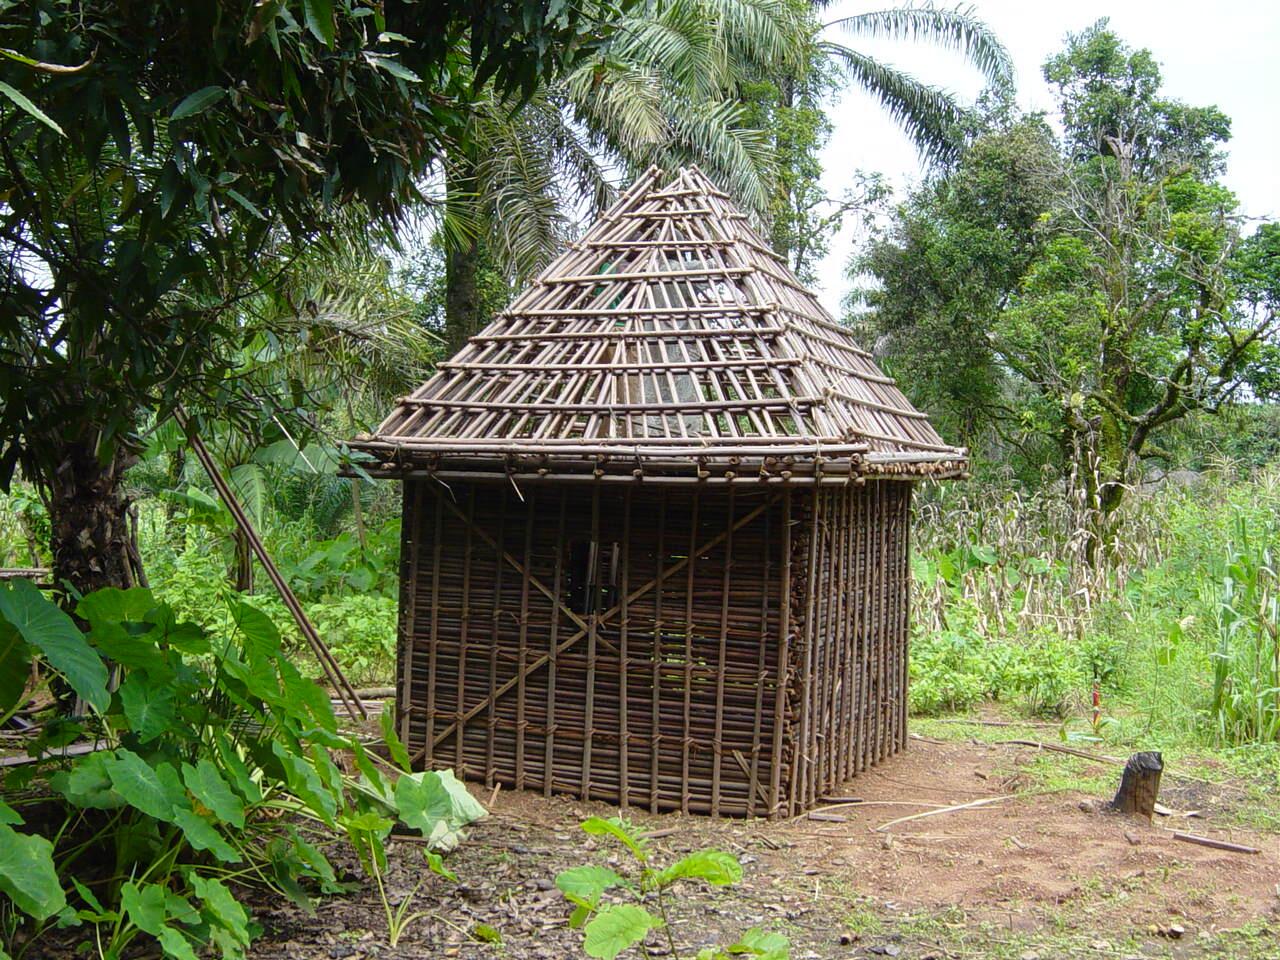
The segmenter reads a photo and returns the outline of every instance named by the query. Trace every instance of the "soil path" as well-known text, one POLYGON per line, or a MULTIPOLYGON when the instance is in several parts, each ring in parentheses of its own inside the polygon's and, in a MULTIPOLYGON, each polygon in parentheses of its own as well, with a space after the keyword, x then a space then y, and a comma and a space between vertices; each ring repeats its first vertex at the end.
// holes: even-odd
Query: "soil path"
MULTIPOLYGON (((1019 794, 1019 766, 1032 752, 1011 746, 913 741, 910 750, 848 784, 848 793, 865 802, 825 813, 844 820, 742 821, 634 813, 631 818, 656 834, 653 845, 662 862, 709 845, 734 852, 744 864, 744 883, 727 891, 686 885, 671 918, 676 941, 691 956, 703 945, 732 942, 738 933, 754 924, 779 929, 792 938, 794 958, 995 956, 993 944, 1005 944, 1015 957, 1077 956, 1074 943, 1098 956, 1129 956, 1121 945, 1139 943, 1142 955, 1219 956, 1213 945, 1219 931, 1280 919, 1280 838, 1215 826, 1213 790, 1181 790, 1172 782, 1161 797, 1166 803, 1197 802, 1209 814, 1203 819, 1162 818, 1153 826, 1081 808, 1090 799, 1083 793, 1019 794), (1261 847, 1258 856, 1226 852, 1173 840, 1173 827, 1261 847), (1010 799, 875 829, 903 815, 1010 794, 1010 799)), ((277 904, 259 904, 258 919, 266 928, 253 953, 262 958, 449 957, 580 958, 580 933, 567 928, 565 903, 552 884, 558 870, 588 862, 626 866, 620 851, 582 834, 577 825, 585 816, 617 814, 605 805, 501 790, 495 798, 475 790, 492 811, 448 862, 462 882, 427 881, 416 907, 430 914, 412 923, 394 951, 387 945, 382 906, 368 888, 348 898, 327 899, 315 918, 277 904), (482 924, 498 932, 502 944, 476 942, 468 936, 482 924)), ((393 901, 403 897, 424 874, 419 846, 405 841, 394 843, 389 888, 393 901)), ((655 935, 647 955, 668 956, 655 935)))

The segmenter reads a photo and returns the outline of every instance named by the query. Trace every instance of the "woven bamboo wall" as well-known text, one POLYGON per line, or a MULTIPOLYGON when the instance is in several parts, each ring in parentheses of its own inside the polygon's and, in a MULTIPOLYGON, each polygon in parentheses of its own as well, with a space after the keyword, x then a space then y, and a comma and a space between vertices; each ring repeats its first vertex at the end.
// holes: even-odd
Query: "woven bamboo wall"
POLYGON ((401 733, 417 763, 454 769, 466 778, 661 810, 737 815, 775 815, 801 812, 840 782, 902 746, 905 736, 908 483, 888 482, 803 490, 742 488, 697 491, 658 485, 624 487, 527 484, 518 495, 511 485, 443 485, 416 477, 405 482, 400 661, 401 733))

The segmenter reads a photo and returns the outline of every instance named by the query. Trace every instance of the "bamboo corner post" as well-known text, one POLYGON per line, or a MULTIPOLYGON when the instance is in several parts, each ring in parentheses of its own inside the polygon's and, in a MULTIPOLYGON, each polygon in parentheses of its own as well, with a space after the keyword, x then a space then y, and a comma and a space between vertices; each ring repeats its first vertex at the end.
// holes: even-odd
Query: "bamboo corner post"
POLYGON ((1163 768, 1162 755, 1158 752, 1148 751, 1133 754, 1125 764, 1119 789, 1110 805, 1112 811, 1141 817, 1149 822, 1152 818, 1157 800, 1163 768))

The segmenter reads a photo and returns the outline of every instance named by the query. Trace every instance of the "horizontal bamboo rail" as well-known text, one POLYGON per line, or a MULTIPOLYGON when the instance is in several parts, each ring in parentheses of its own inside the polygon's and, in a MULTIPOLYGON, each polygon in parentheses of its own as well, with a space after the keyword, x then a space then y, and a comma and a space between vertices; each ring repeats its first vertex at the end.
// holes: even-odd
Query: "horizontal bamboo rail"
POLYGON ((748 400, 694 401, 673 400, 658 402, 636 403, 610 403, 598 404, 551 402, 496 402, 433 397, 429 398, 405 397, 399 401, 406 406, 453 407, 468 409, 562 412, 660 412, 713 411, 739 409, 771 409, 813 405, 825 402, 822 397, 793 397, 773 397, 748 400))

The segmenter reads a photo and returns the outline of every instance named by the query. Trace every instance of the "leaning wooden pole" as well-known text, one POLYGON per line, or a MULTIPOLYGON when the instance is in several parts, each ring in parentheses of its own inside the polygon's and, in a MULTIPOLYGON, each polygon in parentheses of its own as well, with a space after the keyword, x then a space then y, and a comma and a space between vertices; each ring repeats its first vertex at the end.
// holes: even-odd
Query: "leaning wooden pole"
POLYGON ((203 441, 191 426, 184 411, 176 410, 175 418, 222 500, 285 604, 293 616, 301 633, 316 656, 352 720, 365 720, 368 716, 361 701, 330 651, 319 635, 294 594, 270 557, 262 541, 221 473, 203 441))

